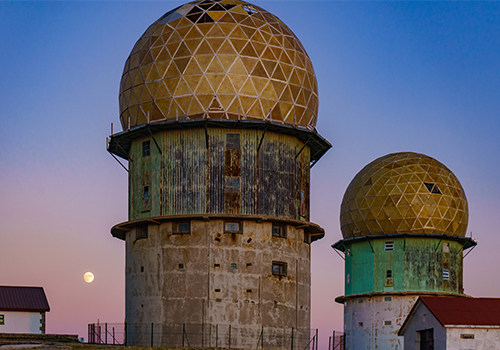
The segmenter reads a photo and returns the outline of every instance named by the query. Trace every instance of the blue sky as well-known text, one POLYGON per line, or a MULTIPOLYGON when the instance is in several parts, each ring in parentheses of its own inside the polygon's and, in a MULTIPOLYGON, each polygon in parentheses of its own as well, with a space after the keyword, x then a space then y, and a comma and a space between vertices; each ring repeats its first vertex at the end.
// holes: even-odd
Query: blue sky
MULTIPOLYGON (((434 157, 449 167, 461 181, 469 201, 470 220, 468 229, 480 244, 464 261, 464 292, 476 296, 500 296, 500 282, 495 267, 500 265, 499 243, 500 175, 500 2, 330 1, 258 1, 254 3, 278 16, 296 33, 311 57, 319 83, 320 105, 318 131, 335 146, 312 169, 312 220, 325 228, 327 233, 324 239, 312 245, 312 328, 320 327, 320 336, 342 328, 342 306, 334 303, 334 297, 343 294, 343 261, 329 246, 340 238, 339 209, 343 194, 350 181, 363 166, 384 154, 401 151, 415 151, 434 157)), ((124 244, 109 235, 110 226, 127 219, 127 173, 105 152, 105 139, 113 122, 118 132, 118 88, 123 65, 135 42, 153 21, 183 2, 175 1, 44 1, 22 2, 0 2, 0 60, 3 68, 0 83, 0 235, 0 254, 10 267, 0 269, 0 283, 10 285, 44 285, 51 307, 47 320, 48 332, 85 334, 87 322, 122 322, 124 315, 124 244), (84 283, 82 276, 88 270, 95 272, 96 280, 90 285, 84 283)))

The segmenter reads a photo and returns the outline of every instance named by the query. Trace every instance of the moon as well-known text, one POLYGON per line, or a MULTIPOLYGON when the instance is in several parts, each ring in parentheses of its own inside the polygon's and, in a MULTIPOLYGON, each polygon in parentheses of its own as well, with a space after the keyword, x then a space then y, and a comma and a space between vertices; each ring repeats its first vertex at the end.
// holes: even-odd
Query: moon
POLYGON ((85 281, 85 282, 90 283, 94 280, 94 277, 93 273, 89 272, 86 272, 83 277, 85 281))

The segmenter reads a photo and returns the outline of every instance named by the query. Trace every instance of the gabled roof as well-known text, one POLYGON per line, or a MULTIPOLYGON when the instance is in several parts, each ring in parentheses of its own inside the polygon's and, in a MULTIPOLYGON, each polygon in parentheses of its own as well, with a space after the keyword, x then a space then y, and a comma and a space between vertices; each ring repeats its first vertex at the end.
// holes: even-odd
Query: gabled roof
POLYGON ((50 311, 50 309, 46 296, 42 287, 27 287, 5 286, 0 286, 0 311, 50 311))
POLYGON ((398 334, 403 335, 406 326, 413 314, 419 304, 425 305, 443 327, 450 325, 485 326, 500 326, 500 298, 479 298, 457 297, 448 297, 420 296, 408 315, 401 328, 398 334))

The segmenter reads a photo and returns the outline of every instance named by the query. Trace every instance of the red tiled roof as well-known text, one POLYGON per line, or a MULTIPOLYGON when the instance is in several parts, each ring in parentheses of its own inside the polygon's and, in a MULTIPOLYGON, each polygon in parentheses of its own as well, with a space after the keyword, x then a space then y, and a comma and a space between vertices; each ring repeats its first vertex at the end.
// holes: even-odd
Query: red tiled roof
POLYGON ((0 286, 0 310, 5 311, 50 311, 50 309, 46 296, 42 287, 26 287, 4 286, 0 286))
POLYGON ((453 297, 443 297, 421 296, 419 300, 426 305, 429 310, 443 326, 450 325, 465 325, 488 326, 500 326, 500 298, 475 298, 453 297))

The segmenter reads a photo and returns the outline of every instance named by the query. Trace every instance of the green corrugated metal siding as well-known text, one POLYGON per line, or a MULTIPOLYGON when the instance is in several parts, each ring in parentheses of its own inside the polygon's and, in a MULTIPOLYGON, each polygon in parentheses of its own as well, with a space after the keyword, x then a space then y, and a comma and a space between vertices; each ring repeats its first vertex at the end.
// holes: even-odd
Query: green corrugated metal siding
POLYGON ((349 248, 352 254, 346 254, 346 275, 350 273, 349 284, 346 277, 345 291, 346 295, 377 292, 437 292, 462 293, 463 262, 462 253, 462 247, 459 242, 442 240, 438 238, 390 238, 352 243, 349 248), (394 241, 394 251, 385 251, 385 241, 394 241), (387 280, 387 270, 392 270, 392 285, 387 280), (449 270, 449 279, 443 279, 443 269, 449 270), (449 244, 449 252, 443 252, 443 243, 449 244))
POLYGON ((161 156, 151 136, 134 140, 131 148, 129 204, 130 220, 148 217, 191 214, 245 214, 262 215, 294 219, 309 219, 309 147, 305 147, 299 156, 295 158, 304 145, 300 140, 292 136, 259 130, 211 128, 205 129, 193 129, 171 130, 154 133, 154 137, 161 149, 161 156), (240 149, 230 149, 226 147, 226 137, 227 133, 238 133, 240 137, 240 149), (241 183, 237 192, 229 191, 226 185, 226 178, 238 176, 241 183), (142 157, 142 142, 150 139, 151 156, 142 157), (145 206, 143 195, 143 187, 147 183, 150 187, 149 207, 145 206), (257 153, 257 148, 263 136, 262 145, 257 153), (207 144, 206 131, 208 135, 208 151, 207 144))

